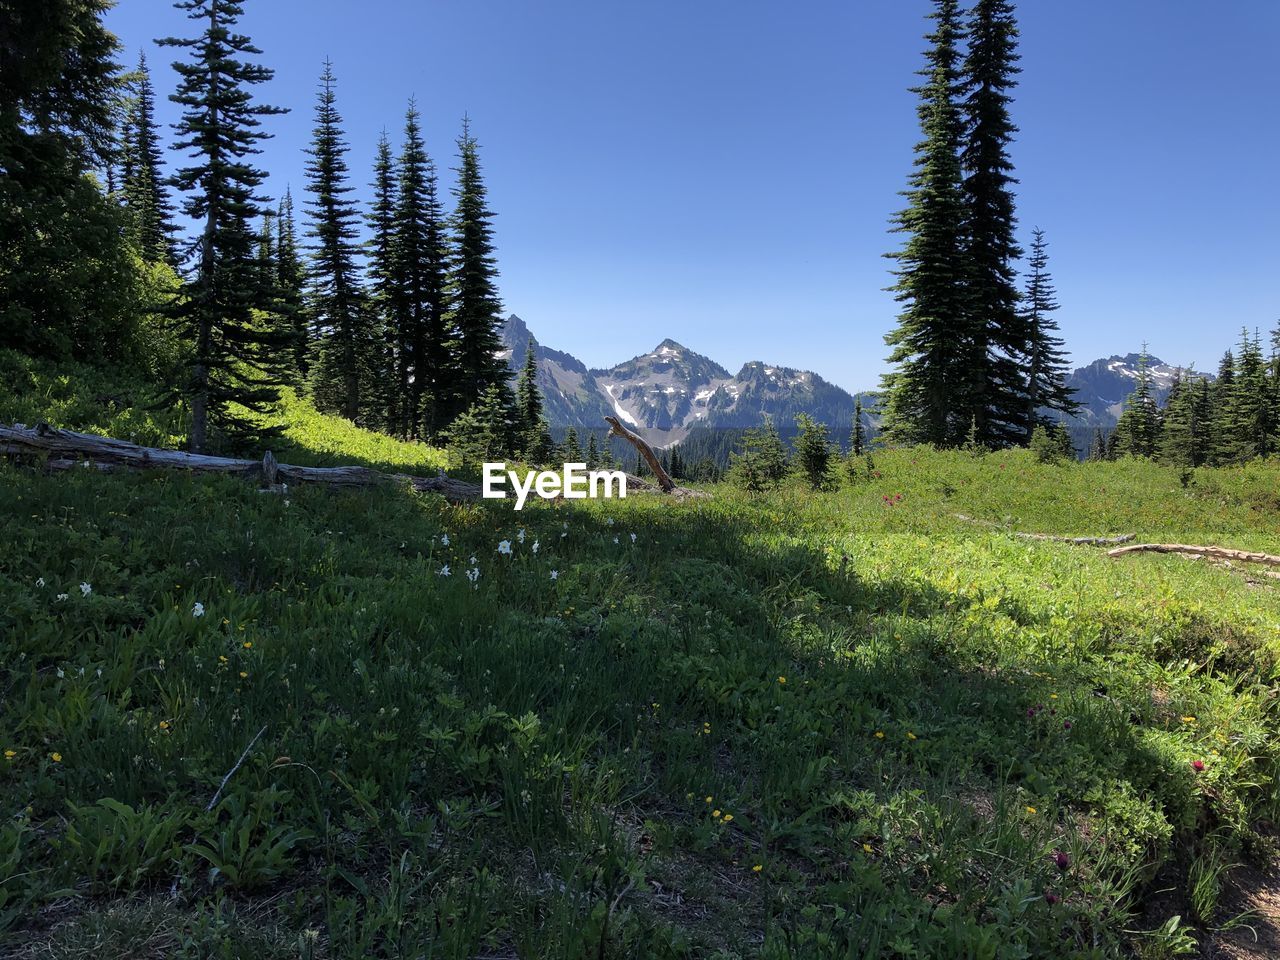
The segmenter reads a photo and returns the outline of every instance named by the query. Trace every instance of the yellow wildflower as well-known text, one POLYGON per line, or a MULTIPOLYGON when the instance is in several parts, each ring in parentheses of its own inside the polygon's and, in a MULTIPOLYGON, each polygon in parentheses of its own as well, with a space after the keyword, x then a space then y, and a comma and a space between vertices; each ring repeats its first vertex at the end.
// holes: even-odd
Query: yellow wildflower
POLYGON ((918 738, 912 731, 908 731, 906 735, 908 740, 914 741, 918 738))
POLYGON ((62 761, 62 755, 58 752, 55 751, 50 754, 50 757, 53 762, 57 763, 62 761))
POLYGON ((241 679, 245 679, 247 678, 249 674, 244 671, 240 671, 239 675, 241 679))
POLYGON ((873 854, 873 849, 869 843, 865 842, 862 845, 864 852, 868 854, 873 854))
POLYGON ((777 679, 778 683, 785 685, 787 681, 785 676, 780 675, 777 679))
POLYGON ((247 641, 242 644, 244 649, 252 649, 253 645, 252 641, 247 641))
POLYGON ((760 873, 763 868, 762 864, 757 864, 752 867, 753 872, 760 873))
POLYGON ((885 735, 883 731, 877 730, 874 735, 878 739, 884 739, 885 735))
POLYGON ((158 725, 160 730, 166 730, 170 727, 168 721, 161 720, 158 725))
POLYGON ((705 801, 708 805, 709 804, 713 802, 713 797, 709 795, 705 797, 705 801))
POLYGON ((724 823, 728 823, 732 821, 735 817, 731 814, 725 814, 722 819, 724 823))
POLYGON ((1037 813, 1037 809, 1033 806, 1028 805, 1026 808, 1026 813, 1033 815, 1037 813))
POLYGON ((7 760, 12 760, 16 755, 16 751, 9 749, 4 750, 4 755, 7 760))
POLYGON ((721 815, 721 811, 718 809, 714 809, 713 812, 713 817, 718 819, 721 815))

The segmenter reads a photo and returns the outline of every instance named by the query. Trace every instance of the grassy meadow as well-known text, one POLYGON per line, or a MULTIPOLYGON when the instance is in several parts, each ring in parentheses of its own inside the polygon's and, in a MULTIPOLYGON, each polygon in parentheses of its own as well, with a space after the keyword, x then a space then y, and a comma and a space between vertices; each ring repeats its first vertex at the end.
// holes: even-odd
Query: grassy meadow
MULTIPOLYGON (((1143 462, 1042 466, 1024 451, 983 454, 882 451, 829 494, 789 488, 754 499, 723 485, 684 503, 649 494, 620 501, 462 505, 396 488, 352 492, 301 486, 273 496, 235 479, 75 471, 50 478, 32 467, 0 464, 0 951, 15 957, 755 958, 1161 958, 1193 953, 1252 924, 1225 897, 1231 867, 1275 859, 1280 582, 1171 555, 1109 559, 1104 549, 1017 538, 1012 530, 1204 543, 1280 552, 1280 464, 1190 474, 1143 462)), ((0 423, 41 419, 161 444, 181 439, 182 425, 93 379, 6 368, 0 423)), ((445 454, 343 426, 290 397, 283 460, 434 470, 445 454)))

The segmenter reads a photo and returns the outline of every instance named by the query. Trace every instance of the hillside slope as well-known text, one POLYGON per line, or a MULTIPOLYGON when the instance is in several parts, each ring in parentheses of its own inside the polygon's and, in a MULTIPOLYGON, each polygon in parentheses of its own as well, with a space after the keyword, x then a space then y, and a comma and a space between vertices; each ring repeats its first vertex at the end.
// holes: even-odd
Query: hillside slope
MULTIPOLYGON (((0 752, 0 804, 18 814, 0 823, 0 944, 24 956, 476 957, 1117 956, 1171 916, 1221 922, 1206 867, 1267 854, 1254 825, 1276 812, 1276 644, 1280 594, 1274 582, 1172 556, 1109 560, 1101 550, 1015 538, 1006 529, 1216 542, 1280 553, 1276 465, 1201 472, 1184 488, 1175 472, 1137 462, 1042 467, 1022 453, 983 456, 897 451, 877 455, 875 472, 827 496, 795 488, 749 500, 724 487, 688 504, 653 496, 606 502, 464 506, 392 489, 348 493, 308 487, 268 496, 239 481, 171 475, 60 475, 0 464, 0 752), (1171 884, 1183 892, 1160 908, 1147 895, 1171 884)), ((412 466, 423 453, 403 446, 385 454, 412 466)))

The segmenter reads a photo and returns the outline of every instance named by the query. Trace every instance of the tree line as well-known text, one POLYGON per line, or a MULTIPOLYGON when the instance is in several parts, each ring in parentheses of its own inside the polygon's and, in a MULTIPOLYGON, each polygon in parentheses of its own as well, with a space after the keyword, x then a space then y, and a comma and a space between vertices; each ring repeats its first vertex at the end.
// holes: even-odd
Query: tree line
POLYGON ((500 349, 501 307, 492 218, 475 136, 464 118, 447 202, 412 99, 396 144, 383 132, 371 176, 373 199, 367 212, 356 203, 333 65, 326 61, 319 81, 306 168, 306 201, 299 225, 290 191, 276 202, 259 195, 267 174, 256 163, 270 118, 287 111, 254 98, 254 89, 274 75, 239 24, 244 4, 235 0, 178 0, 193 25, 190 35, 156 41, 176 52, 174 171, 169 174, 155 114, 155 86, 145 55, 128 74, 116 62, 120 44, 101 24, 109 0, 64 0, 55 6, 25 0, 15 5, 14 25, 30 49, 16 71, 5 70, 0 138, 7 262, 0 266, 0 344, 55 358, 124 355, 155 330, 139 330, 140 319, 152 313, 174 343, 174 366, 167 371, 174 397, 189 408, 191 449, 262 435, 262 417, 286 385, 309 390, 318 408, 408 439, 448 439, 455 425, 482 423, 511 451, 540 427, 520 419, 500 349), (192 227, 178 229, 179 211, 192 227))

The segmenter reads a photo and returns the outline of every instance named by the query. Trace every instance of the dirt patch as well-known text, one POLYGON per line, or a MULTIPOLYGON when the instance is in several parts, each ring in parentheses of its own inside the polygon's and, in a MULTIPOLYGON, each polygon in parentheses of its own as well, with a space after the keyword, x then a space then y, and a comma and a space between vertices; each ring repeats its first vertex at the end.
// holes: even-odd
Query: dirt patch
POLYGON ((1239 927, 1210 935, 1203 951, 1206 960, 1274 960, 1280 956, 1280 863, 1273 863, 1266 870, 1245 866, 1232 872, 1223 890, 1221 915, 1229 919, 1250 912, 1239 927))

